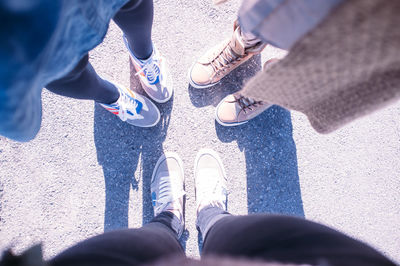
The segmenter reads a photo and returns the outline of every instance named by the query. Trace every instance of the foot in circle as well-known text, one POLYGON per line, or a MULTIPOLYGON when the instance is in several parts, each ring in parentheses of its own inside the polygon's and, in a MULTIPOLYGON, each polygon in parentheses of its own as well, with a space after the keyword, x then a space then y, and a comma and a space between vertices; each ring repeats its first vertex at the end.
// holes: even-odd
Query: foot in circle
POLYGON ((125 45, 129 51, 131 60, 136 70, 136 74, 139 78, 144 90, 150 98, 159 103, 165 103, 172 97, 173 91, 172 77, 171 77, 165 58, 161 56, 157 49, 153 44, 153 51, 150 57, 144 60, 138 59, 134 54, 131 49, 127 40, 124 35, 123 37, 125 45))
MULTIPOLYGON (((231 94, 225 97, 218 105, 216 109, 215 118, 218 123, 224 126, 235 126, 243 124, 256 117, 269 108, 271 105, 259 100, 243 96, 240 92, 236 92, 238 93, 231 94)), ((280 60, 274 58, 267 61, 264 65, 264 70, 268 69, 274 64, 280 60)))
POLYGON ((197 215, 204 207, 217 207, 226 210, 227 196, 227 183, 226 176, 222 162, 218 154, 214 151, 210 149, 201 149, 196 156, 194 168, 195 182, 195 191, 196 197, 197 215))
POLYGON ((186 194, 184 190, 184 178, 183 163, 177 153, 167 152, 161 156, 157 162, 153 171, 151 182, 151 195, 154 212, 154 216, 156 216, 163 212, 167 211, 172 213, 179 218, 182 225, 184 225, 184 216, 183 212, 184 208, 184 195, 186 194))
POLYGON ((248 46, 245 39, 242 36, 240 27, 236 20, 234 24, 234 31, 231 38, 222 42, 208 51, 194 63, 189 72, 189 81, 191 86, 195 88, 207 88, 215 85, 232 71, 250 59, 255 55, 261 53, 264 48, 265 48, 266 44, 260 41, 248 46))

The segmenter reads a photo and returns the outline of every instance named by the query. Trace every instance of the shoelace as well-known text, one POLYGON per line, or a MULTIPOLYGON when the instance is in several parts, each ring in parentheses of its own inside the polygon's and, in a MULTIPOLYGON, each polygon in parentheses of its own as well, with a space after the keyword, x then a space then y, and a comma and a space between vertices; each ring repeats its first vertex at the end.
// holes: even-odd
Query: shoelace
POLYGON ((166 209, 171 204, 176 200, 180 198, 186 194, 182 189, 173 197, 171 192, 172 188, 171 183, 168 176, 166 176, 160 178, 159 189, 158 200, 153 201, 159 204, 155 206, 155 213, 159 213, 166 209))
POLYGON ((251 111, 254 109, 251 107, 257 107, 261 105, 263 105, 262 101, 257 101, 251 98, 248 98, 243 96, 239 94, 240 95, 234 95, 235 100, 230 102, 233 103, 238 103, 242 111, 243 110, 246 114, 246 109, 248 109, 251 111))
POLYGON ((221 181, 217 178, 213 178, 214 175, 215 177, 215 170, 211 169, 203 169, 201 174, 206 176, 209 178, 206 183, 205 181, 198 184, 200 186, 197 191, 196 193, 199 193, 195 196, 199 199, 199 205, 200 203, 201 205, 204 200, 208 201, 207 204, 210 204, 214 206, 223 207, 219 205, 222 204, 220 203, 225 204, 226 202, 226 190, 221 183, 221 181))
MULTIPOLYGON (((240 61, 242 57, 235 54, 230 45, 228 44, 218 56, 211 62, 211 66, 212 66, 214 71, 218 72, 224 69, 225 69, 225 67, 235 62, 236 61, 240 61)), ((245 53, 244 57, 246 55, 245 53)))
POLYGON ((141 70, 136 73, 135 75, 139 75, 142 73, 144 73, 146 77, 146 79, 150 82, 154 82, 159 75, 160 73, 159 62, 160 64, 159 60, 151 58, 143 65, 141 70))
MULTIPOLYGON (((212 194, 212 198, 209 202, 211 205, 211 203, 215 205, 219 205, 219 203, 221 203, 225 204, 226 200, 226 196, 222 194, 219 192, 215 191, 215 188, 212 194)), ((201 199, 199 203, 201 204, 201 203, 204 199, 208 199, 211 197, 210 194, 211 193, 203 193, 197 196, 199 197, 197 198, 201 199)))
POLYGON ((126 121, 127 119, 127 111, 128 109, 132 111, 133 111, 133 118, 131 119, 139 119, 139 115, 137 113, 136 108, 138 107, 138 103, 135 100, 124 93, 121 94, 122 99, 120 99, 118 103, 120 108, 118 115, 122 121, 126 121))

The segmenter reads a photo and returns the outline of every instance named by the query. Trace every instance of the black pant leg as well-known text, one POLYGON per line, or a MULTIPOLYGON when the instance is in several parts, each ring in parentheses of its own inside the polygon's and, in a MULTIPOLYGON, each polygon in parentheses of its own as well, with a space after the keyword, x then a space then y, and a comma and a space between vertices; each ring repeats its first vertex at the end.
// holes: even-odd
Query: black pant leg
POLYGON ((65 76, 48 84, 46 88, 54 93, 64 96, 79 99, 93 100, 97 102, 108 104, 116 102, 119 97, 119 91, 114 85, 98 76, 98 75, 92 66, 88 61, 88 55, 85 55, 73 70, 65 76))
POLYGON ((169 256, 185 256, 182 248, 176 238, 176 233, 170 227, 158 222, 152 222, 139 229, 127 229, 108 232, 81 242, 58 255, 48 262, 53 266, 84 266, 128 266, 132 266, 155 261, 161 258, 165 258, 169 256))
POLYGON ((207 234, 203 247, 203 256, 216 255, 224 256, 243 257, 251 259, 261 259, 267 261, 276 261, 284 263, 313 264, 321 264, 327 261, 331 265, 395 265, 381 254, 369 246, 359 241, 353 239, 337 231, 323 225, 298 218, 274 215, 250 215, 246 216, 232 216, 223 218, 214 224, 207 234))
POLYGON ((146 59, 152 54, 153 48, 151 37, 153 20, 154 15, 153 0, 131 0, 117 12, 113 19, 115 23, 119 26, 124 33, 130 45, 130 47, 137 58, 142 59, 146 59))

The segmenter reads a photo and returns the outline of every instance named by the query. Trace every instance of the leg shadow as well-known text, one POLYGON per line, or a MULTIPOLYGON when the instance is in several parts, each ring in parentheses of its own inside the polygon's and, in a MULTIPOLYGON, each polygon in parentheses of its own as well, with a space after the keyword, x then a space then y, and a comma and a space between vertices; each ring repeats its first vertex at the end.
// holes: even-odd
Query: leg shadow
MULTIPOLYGON (((105 189, 106 195, 105 206, 104 229, 106 231, 128 227, 129 194, 130 188, 134 189, 138 189, 139 180, 135 178, 135 171, 139 171, 139 175, 142 179, 143 187, 143 224, 148 223, 153 217, 153 213, 150 195, 150 185, 153 168, 158 159, 163 153, 163 148, 162 144, 166 136, 173 104, 173 98, 167 103, 158 106, 161 113, 161 120, 155 127, 149 128, 141 128, 130 125, 120 120, 99 105, 95 103, 94 126, 94 137, 97 153, 98 164, 102 165, 105 181, 105 189)), ((130 67, 131 71, 131 88, 146 96, 135 74, 134 68, 131 63, 130 67)))
POLYGON ((121 228, 128 228, 129 192, 131 188, 138 190, 138 180, 136 180, 134 174, 138 164, 138 160, 142 149, 140 141, 135 140, 135 131, 133 127, 128 124, 121 121, 116 117, 97 104, 95 104, 94 127, 94 136, 97 153, 97 158, 100 165, 102 165, 104 174, 106 195, 105 204, 104 230, 108 231, 121 228))
POLYGON ((244 150, 246 161, 247 184, 248 190, 247 196, 249 213, 272 213, 292 215, 304 217, 304 213, 299 182, 296 148, 292 135, 292 125, 290 112, 285 109, 278 106, 273 106, 256 118, 241 126, 228 128, 220 125, 216 123, 216 128, 217 134, 221 141, 226 142, 237 141, 240 151, 244 150))

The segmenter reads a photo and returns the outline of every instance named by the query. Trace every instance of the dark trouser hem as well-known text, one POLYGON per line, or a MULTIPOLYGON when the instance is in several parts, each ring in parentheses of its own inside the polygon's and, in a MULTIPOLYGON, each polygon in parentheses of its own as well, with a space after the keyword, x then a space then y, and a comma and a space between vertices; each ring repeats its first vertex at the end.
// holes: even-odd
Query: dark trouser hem
POLYGON ((153 218, 153 219, 150 224, 155 223, 159 223, 163 224, 169 228, 174 232, 174 236, 177 240, 178 239, 180 238, 184 230, 184 223, 181 222, 178 217, 173 214, 173 213, 166 211, 165 212, 161 212, 160 214, 153 218))
POLYGON ((204 240, 205 240, 208 232, 213 225, 218 221, 223 218, 232 215, 220 208, 216 207, 204 207, 199 213, 196 220, 196 226, 200 231, 204 240))
POLYGON ((84 265, 90 266, 111 265, 131 266, 151 263, 162 258, 173 256, 177 257, 181 256, 185 256, 183 249, 177 239, 177 231, 181 230, 176 224, 177 217, 166 212, 163 212, 152 220, 151 222, 138 229, 130 229, 111 231, 88 239, 68 249, 49 261, 49 265, 57 266, 84 265))

